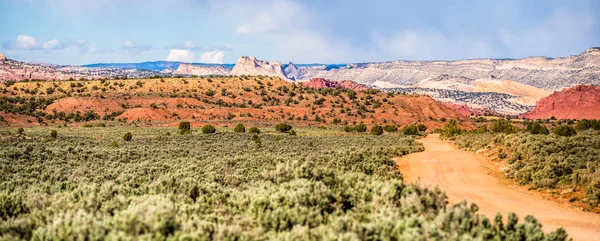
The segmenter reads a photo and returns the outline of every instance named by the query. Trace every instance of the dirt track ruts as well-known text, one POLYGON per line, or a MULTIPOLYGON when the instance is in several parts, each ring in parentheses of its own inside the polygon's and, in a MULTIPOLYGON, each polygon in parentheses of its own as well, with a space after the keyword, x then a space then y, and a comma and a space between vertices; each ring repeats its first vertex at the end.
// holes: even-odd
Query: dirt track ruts
POLYGON ((457 203, 463 200, 477 204, 481 213, 492 219, 499 211, 506 219, 507 213, 512 212, 517 213, 520 221, 527 215, 533 215, 543 226, 543 230, 548 233, 562 226, 574 240, 600 240, 600 215, 579 210, 548 200, 532 192, 525 191, 513 186, 501 183, 498 179, 490 175, 491 170, 485 168, 484 164, 485 160, 478 160, 477 155, 458 149, 448 142, 439 139, 437 135, 431 135, 418 141, 425 146, 425 151, 408 155, 401 158, 396 158, 396 162, 402 173, 406 182, 413 182, 418 180, 421 185, 432 187, 437 186, 447 194, 450 203, 457 203))

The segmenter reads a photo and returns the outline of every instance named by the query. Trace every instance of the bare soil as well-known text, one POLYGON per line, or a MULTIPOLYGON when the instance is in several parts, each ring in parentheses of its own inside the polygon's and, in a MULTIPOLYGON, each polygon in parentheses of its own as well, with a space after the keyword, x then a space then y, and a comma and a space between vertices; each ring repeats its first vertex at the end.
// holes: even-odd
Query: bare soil
POLYGON ((485 160, 481 160, 480 156, 458 149, 451 144, 439 139, 438 135, 430 135, 423 139, 419 140, 425 147, 425 151, 408 155, 404 157, 395 159, 397 164, 407 182, 418 182, 422 185, 432 187, 436 186, 445 191, 451 204, 460 202, 464 200, 477 204, 481 213, 492 218, 499 212, 505 217, 511 212, 517 213, 521 221, 527 215, 532 215, 543 224, 544 232, 550 232, 562 226, 574 240, 600 240, 600 215, 583 211, 545 199, 538 193, 524 190, 517 186, 510 185, 497 177, 497 170, 486 167, 485 160))

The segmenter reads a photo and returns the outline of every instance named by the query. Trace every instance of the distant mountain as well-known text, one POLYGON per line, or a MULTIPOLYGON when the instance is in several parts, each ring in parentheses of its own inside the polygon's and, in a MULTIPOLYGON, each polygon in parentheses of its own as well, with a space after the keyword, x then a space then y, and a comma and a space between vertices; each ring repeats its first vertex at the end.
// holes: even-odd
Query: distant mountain
POLYGON ((524 117, 531 119, 547 119, 553 117, 560 119, 600 119, 600 86, 584 85, 580 85, 557 92, 556 92, 544 98, 537 102, 534 109, 524 115, 524 117))
MULTIPOLYGON (((178 69, 180 64, 188 64, 183 62, 175 61, 147 61, 149 62, 133 63, 99 63, 84 65, 81 67, 98 68, 107 68, 130 69, 144 70, 157 71, 162 71, 166 69, 178 69)), ((233 68, 234 64, 218 64, 196 63, 189 63, 189 64, 199 66, 221 66, 229 69, 233 68)))

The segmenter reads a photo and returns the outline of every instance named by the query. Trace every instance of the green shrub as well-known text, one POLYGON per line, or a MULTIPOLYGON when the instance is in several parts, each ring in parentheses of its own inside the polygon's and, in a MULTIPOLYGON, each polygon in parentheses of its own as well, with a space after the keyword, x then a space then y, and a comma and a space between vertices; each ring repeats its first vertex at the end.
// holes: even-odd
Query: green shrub
POLYGON ((572 126, 566 125, 559 125, 554 128, 554 134, 559 135, 557 136, 569 137, 575 135, 576 135, 576 131, 572 126))
POLYGON ((350 126, 346 125, 343 130, 345 131, 343 132, 353 132, 354 130, 354 128, 350 126))
POLYGON ((289 133, 290 136, 296 136, 297 135, 295 130, 290 130, 289 133))
POLYGON ((490 131, 496 133, 504 133, 508 134, 513 133, 516 131, 515 127, 511 125, 509 121, 503 119, 493 120, 490 126, 490 131))
POLYGON ((375 125, 371 128, 370 133, 373 135, 382 135, 384 130, 383 131, 383 127, 379 125, 375 125))
POLYGON ((234 132, 240 133, 244 133, 246 130, 245 131, 245 126, 243 124, 239 123, 234 127, 234 132))
POLYGON ((115 148, 119 147, 118 143, 116 141, 112 141, 109 145, 109 147, 114 148, 115 148))
POLYGON ((20 127, 19 127, 17 131, 17 134, 22 135, 24 132, 24 128, 20 127))
POLYGON ((50 136, 54 139, 58 138, 57 137, 57 131, 56 130, 52 130, 50 133, 50 136))
POLYGON ((541 134, 545 135, 549 134, 549 131, 545 126, 541 125, 539 121, 535 121, 527 124, 526 129, 526 131, 530 132, 532 134, 541 134))
POLYGON ((190 122, 180 122, 178 128, 179 130, 186 131, 190 131, 191 129, 191 127, 190 122))
POLYGON ((452 119, 445 123, 442 129, 441 136, 442 137, 446 138, 450 138, 460 134, 463 132, 458 126, 458 124, 456 120, 452 119))
POLYGON ((277 131, 282 133, 286 133, 290 131, 291 129, 292 131, 292 126, 286 123, 279 123, 275 125, 276 132, 277 131))
POLYGON ((417 125, 417 128, 419 132, 424 132, 428 129, 427 128, 424 124, 421 123, 417 125))
POLYGON ((499 159, 503 159, 507 157, 507 155, 501 147, 498 151, 497 155, 499 159))
POLYGON ((123 140, 127 141, 131 141, 132 139, 132 133, 130 132, 126 132, 123 136, 123 140))
POLYGON ((366 132, 367 128, 365 124, 361 122, 362 123, 360 123, 354 127, 354 130, 357 132, 362 133, 366 132))
POLYGON ((207 134, 214 133, 216 132, 216 128, 213 126, 208 124, 203 126, 201 131, 203 132, 201 133, 207 134))
POLYGON ((420 134, 418 132, 417 126, 413 124, 408 124, 410 125, 405 126, 402 131, 404 135, 416 135, 420 134))
POLYGON ((397 132, 398 128, 394 125, 386 125, 382 128, 387 132, 391 132, 389 133, 396 132, 397 132))
POLYGON ((260 134, 260 129, 254 126, 248 129, 250 130, 247 132, 251 133, 260 134))

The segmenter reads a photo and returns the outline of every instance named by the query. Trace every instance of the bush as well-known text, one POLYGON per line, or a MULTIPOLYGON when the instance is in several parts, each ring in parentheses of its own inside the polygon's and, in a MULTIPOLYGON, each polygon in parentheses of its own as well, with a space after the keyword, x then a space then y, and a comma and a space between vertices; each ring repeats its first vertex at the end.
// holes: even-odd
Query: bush
POLYGON ((245 126, 243 124, 239 123, 234 127, 234 132, 240 133, 244 133, 246 130, 245 131, 245 126))
POLYGON ((394 125, 386 125, 382 128, 387 132, 397 132, 398 128, 394 125))
POLYGON ((248 129, 250 130, 247 132, 251 133, 260 134, 260 129, 254 126, 248 129))
POLYGON ((418 131, 423 132, 424 132, 428 129, 427 128, 424 124, 421 123, 417 125, 417 127, 418 131))
POLYGON ((417 126, 416 126, 413 124, 409 124, 403 128, 403 134, 406 135, 418 135, 418 131, 417 126))
POLYGON ((458 127, 457 121, 453 119, 450 120, 444 124, 444 126, 442 129, 441 136, 445 138, 449 138, 453 137, 462 133, 462 130, 459 128, 458 127))
POLYGON ((180 122, 179 125, 178 129, 180 130, 189 131, 191 130, 191 127, 190 122, 180 122))
POLYGON ((128 132, 123 135, 123 140, 127 141, 131 141, 132 139, 132 133, 130 132, 128 132))
POLYGON ((57 138, 57 131, 56 130, 52 130, 50 133, 50 136, 55 139, 57 138))
POLYGON ((572 126, 566 125, 559 125, 554 128, 554 134, 558 135, 559 136, 569 137, 575 135, 576 135, 576 131, 572 126))
POLYGON ((383 127, 378 125, 375 125, 371 128, 370 133, 373 135, 382 135, 384 130, 383 131, 383 127))
POLYGON ((343 132, 353 132, 354 130, 354 128, 350 126, 345 126, 343 130, 345 131, 343 132))
POLYGON ((279 123, 275 125, 276 132, 277 131, 283 133, 289 132, 292 128, 292 126, 286 123, 279 123))
POLYGON ((296 136, 297 135, 295 131, 296 130, 290 130, 289 135, 292 136, 296 136))
POLYGON ((115 148, 119 147, 118 143, 116 141, 112 141, 109 145, 109 147, 114 148, 115 148))
POLYGON ((549 131, 545 126, 541 125, 539 121, 536 121, 532 123, 528 123, 526 127, 526 131, 530 132, 532 134, 541 134, 545 135, 549 134, 549 131))
POLYGON ((366 132, 367 128, 365 124, 361 122, 362 123, 360 123, 354 127, 354 130, 357 132, 362 133, 366 132))
POLYGON ((207 134, 214 133, 216 132, 216 128, 214 126, 207 124, 202 127, 202 133, 207 134))
POLYGON ((490 128, 490 131, 496 133, 505 133, 507 134, 514 133, 516 130, 510 123, 509 121, 503 119, 500 119, 492 121, 490 128))
POLYGON ((24 133, 24 128, 20 127, 21 128, 18 128, 17 132, 20 136, 21 135, 24 133))

